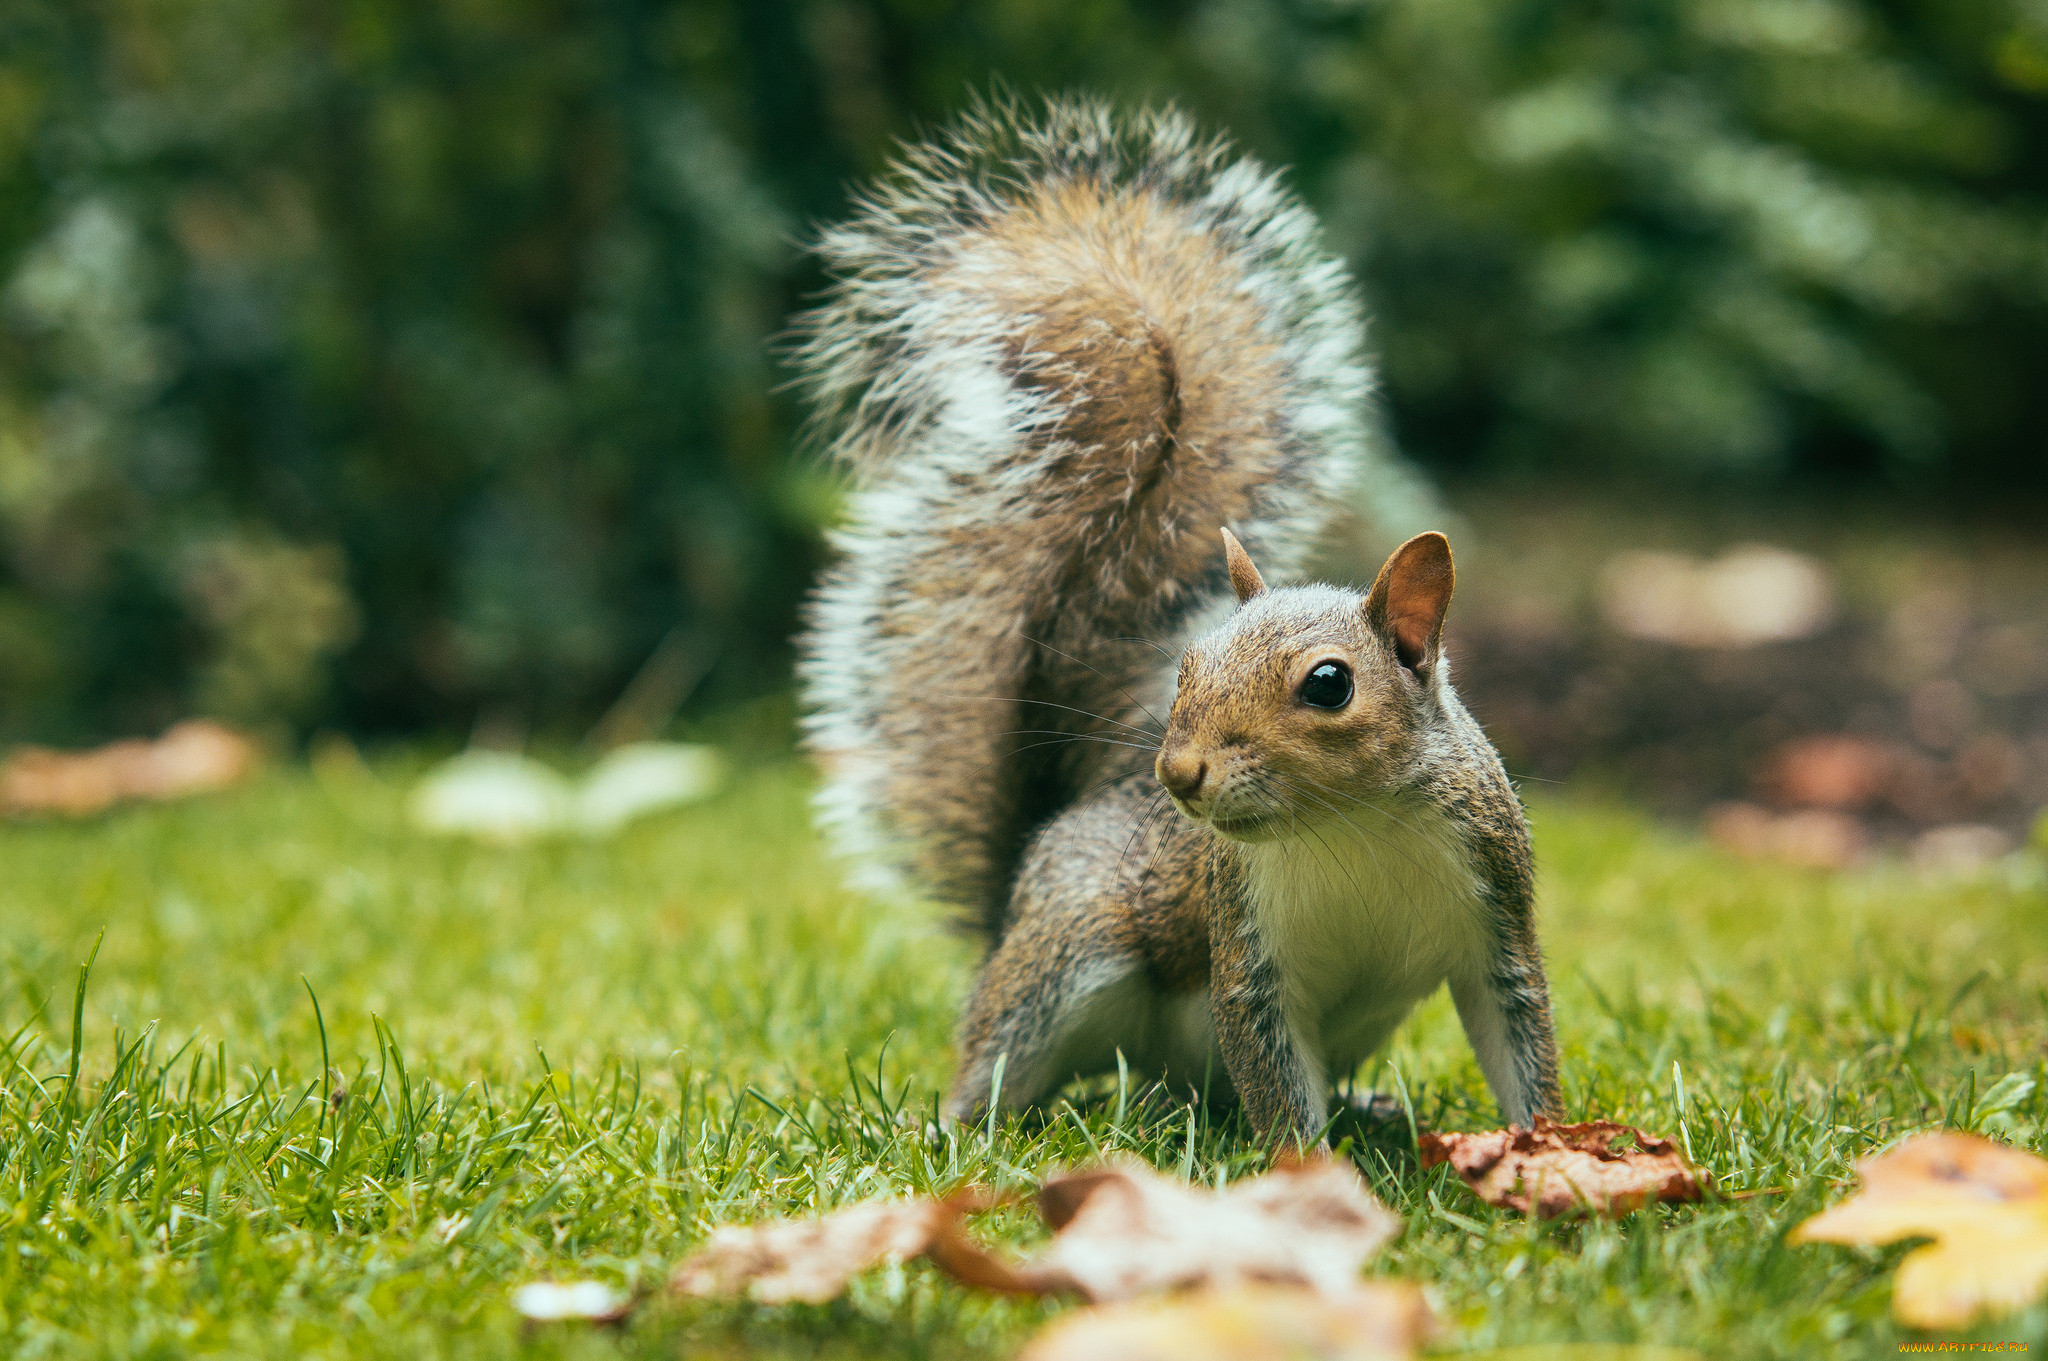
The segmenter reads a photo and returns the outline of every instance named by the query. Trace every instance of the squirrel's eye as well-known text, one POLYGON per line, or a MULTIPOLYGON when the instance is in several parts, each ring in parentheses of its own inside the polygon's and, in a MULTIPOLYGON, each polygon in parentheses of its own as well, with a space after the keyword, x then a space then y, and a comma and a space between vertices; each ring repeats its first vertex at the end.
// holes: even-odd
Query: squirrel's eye
POLYGON ((1299 696, 1302 702, 1313 707, 1328 709, 1342 708, 1353 695, 1353 683, 1350 669, 1340 662, 1330 661, 1315 666, 1300 685, 1299 696))

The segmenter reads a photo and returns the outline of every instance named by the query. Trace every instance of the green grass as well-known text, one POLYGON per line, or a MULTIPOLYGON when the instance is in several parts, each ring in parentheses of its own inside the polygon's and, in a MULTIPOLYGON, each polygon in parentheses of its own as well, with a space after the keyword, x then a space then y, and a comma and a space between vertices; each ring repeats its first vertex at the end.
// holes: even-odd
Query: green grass
MULTIPOLYGON (((648 1290, 713 1224, 979 1180, 1019 1187, 1049 1167, 1120 1149, 1212 1182, 1257 1169, 1239 1129, 1108 1084, 1049 1120, 928 1143, 921 1132, 950 1069, 947 1035, 974 956, 923 916, 869 906, 842 889, 807 828, 802 770, 768 760, 711 803, 638 826, 616 840, 496 849, 415 835, 403 820, 404 765, 273 774, 230 796, 77 823, 0 828, 0 1353, 16 1356, 1004 1356, 1059 1306, 982 1298, 918 1266, 875 1273, 835 1305, 779 1308, 654 1301, 622 1330, 522 1326, 506 1300, 518 1282, 589 1276, 648 1290), (79 966, 105 931, 74 1031, 79 966)), ((1569 1107, 1680 1135, 1725 1188, 1775 1194, 1643 1213, 1619 1223, 1534 1223, 1486 1208, 1396 1146, 1369 1155, 1368 1175, 1409 1226, 1374 1270, 1426 1282, 1449 1325, 1445 1351, 1571 1340, 1664 1343, 1727 1356, 1892 1356, 1889 1273, 1901 1252, 1784 1246, 1788 1228, 1839 1194, 1852 1159, 1914 1128, 1981 1127, 2038 1147, 2048 1118, 2048 1081, 2009 1109, 1986 1111, 1984 1094, 2009 1073, 2040 1075, 2048 1027, 2048 894, 2028 884, 1929 885, 1894 870, 1835 876, 1739 864, 1618 810, 1550 795, 1534 809, 1569 1107)), ((1364 1080, 1404 1086, 1428 1126, 1487 1129, 1498 1119, 1442 998, 1428 1004, 1364 1080)), ((2048 1311, 2037 1309, 1982 1336, 2048 1340, 2048 1311)), ((985 1227, 1019 1241, 1033 1231, 1014 1213, 985 1227)))

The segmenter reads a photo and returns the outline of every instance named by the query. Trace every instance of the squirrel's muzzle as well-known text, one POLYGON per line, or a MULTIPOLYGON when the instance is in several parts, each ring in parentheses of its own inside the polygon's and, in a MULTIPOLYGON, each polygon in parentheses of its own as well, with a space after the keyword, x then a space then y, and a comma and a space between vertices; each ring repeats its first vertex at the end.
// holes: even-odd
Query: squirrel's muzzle
POLYGON ((1201 795, 1208 772, 1207 762, 1198 755, 1183 749, 1176 751, 1162 751, 1155 760, 1155 773, 1161 784, 1176 798, 1184 802, 1196 801, 1201 795))

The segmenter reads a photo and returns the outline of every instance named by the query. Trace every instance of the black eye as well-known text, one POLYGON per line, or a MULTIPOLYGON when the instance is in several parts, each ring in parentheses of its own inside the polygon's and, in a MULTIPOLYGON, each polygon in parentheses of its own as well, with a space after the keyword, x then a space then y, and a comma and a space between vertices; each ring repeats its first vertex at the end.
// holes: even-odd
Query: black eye
POLYGON ((1299 696, 1303 703, 1313 707, 1336 710, 1348 703, 1354 691, 1351 671, 1342 662, 1328 661, 1315 666, 1301 684, 1299 696))

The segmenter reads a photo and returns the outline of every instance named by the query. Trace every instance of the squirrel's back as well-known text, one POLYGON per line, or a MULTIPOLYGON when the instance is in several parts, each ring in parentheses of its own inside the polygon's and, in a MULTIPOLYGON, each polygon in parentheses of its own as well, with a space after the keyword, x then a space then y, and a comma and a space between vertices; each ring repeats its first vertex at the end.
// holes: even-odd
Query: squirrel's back
POLYGON ((1273 175, 1166 111, 1121 121, 1096 102, 1058 102, 1034 117, 983 108, 903 158, 820 243, 836 281, 823 305, 803 319, 798 360, 836 456, 856 474, 849 522, 834 538, 840 557, 813 601, 802 661, 810 745, 827 771, 820 812, 845 849, 972 913, 994 935, 1017 859, 1032 830, 1100 781, 1150 763, 1146 708, 1167 699, 1177 650, 1199 614, 1227 588, 1215 534, 1229 525, 1261 561, 1291 573, 1366 458, 1368 383, 1361 310, 1344 267, 1321 249, 1313 216, 1273 175))

